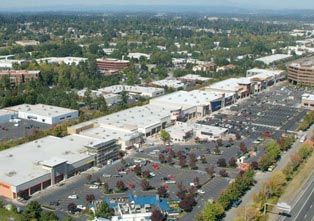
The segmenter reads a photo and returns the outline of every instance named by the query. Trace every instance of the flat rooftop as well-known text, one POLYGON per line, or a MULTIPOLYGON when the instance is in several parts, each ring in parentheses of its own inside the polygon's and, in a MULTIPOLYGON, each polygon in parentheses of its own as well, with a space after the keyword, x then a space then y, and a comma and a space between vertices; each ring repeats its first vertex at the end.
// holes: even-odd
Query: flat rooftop
POLYGON ((97 119, 99 125, 104 127, 104 126, 108 127, 109 126, 113 128, 122 128, 126 129, 130 131, 135 131, 139 128, 145 128, 151 125, 159 124, 163 118, 170 117, 171 108, 163 107, 149 104, 143 106, 130 108, 125 110, 102 117, 97 119))
POLYGON ((202 77, 199 75, 191 74, 186 75, 179 78, 181 79, 195 81, 201 81, 206 82, 212 79, 213 78, 202 77))
POLYGON ((150 83, 157 86, 165 87, 165 86, 177 89, 178 88, 183 87, 184 89, 185 85, 183 82, 182 82, 178 80, 161 80, 159 81, 155 81, 150 83))
POLYGON ((289 66, 298 68, 303 67, 305 67, 307 69, 314 69, 314 58, 311 60, 306 60, 299 62, 294 62, 290 64, 289 65, 289 66))
POLYGON ((282 54, 275 54, 273 55, 267 56, 256 59, 254 60, 259 61, 261 61, 266 64, 270 64, 274 62, 286 59, 292 57, 292 55, 282 54))
POLYGON ((158 104, 163 103, 166 105, 174 106, 178 108, 183 107, 190 107, 199 105, 208 104, 212 101, 222 98, 222 94, 217 93, 208 91, 194 90, 189 92, 185 91, 179 91, 159 97, 151 100, 150 102, 153 104, 160 103, 158 104))
POLYGON ((302 95, 302 99, 304 99, 314 101, 314 94, 305 93, 302 95))
POLYGON ((6 150, 0 151, 0 181, 7 183, 14 186, 17 186, 36 178, 50 173, 48 170, 43 168, 43 164, 47 164, 54 165, 54 164, 66 161, 70 164, 80 161, 91 156, 87 153, 87 149, 83 146, 90 144, 90 143, 99 141, 99 139, 77 135, 71 135, 63 138, 53 137, 55 136, 49 136, 30 142, 6 150))
POLYGON ((219 82, 217 82, 213 84, 208 87, 210 89, 222 90, 231 91, 238 91, 239 87, 239 84, 249 84, 251 83, 249 78, 230 78, 219 82))
POLYGON ((212 133, 213 135, 225 133, 228 129, 226 128, 218 127, 209 125, 197 124, 198 123, 194 124, 193 125, 192 127, 194 131, 200 130, 201 131, 207 132, 208 133, 212 133))
POLYGON ((40 104, 33 105, 29 104, 21 104, 23 105, 19 105, 5 108, 5 110, 13 111, 18 112, 25 112, 36 115, 50 117, 56 117, 62 115, 68 114, 74 112, 78 111, 76 110, 65 108, 55 106, 40 104))
POLYGON ((111 86, 103 88, 98 89, 97 91, 108 93, 120 93, 124 91, 136 93, 153 93, 164 92, 164 89, 160 88, 150 87, 132 86, 124 85, 113 85, 115 86, 111 86))
POLYGON ((47 61, 49 63, 59 63, 64 62, 66 64, 70 64, 74 63, 77 64, 83 61, 83 62, 88 60, 87 58, 79 57, 48 57, 44 58, 36 59, 37 62, 45 62, 47 61))

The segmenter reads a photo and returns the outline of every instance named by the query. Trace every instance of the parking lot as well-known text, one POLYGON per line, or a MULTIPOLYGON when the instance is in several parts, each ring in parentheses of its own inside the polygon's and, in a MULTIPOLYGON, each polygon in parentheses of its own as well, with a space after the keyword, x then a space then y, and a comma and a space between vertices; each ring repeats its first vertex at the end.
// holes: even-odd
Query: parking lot
MULTIPOLYGON (((177 200, 178 184, 181 183, 188 190, 197 176, 203 194, 196 194, 197 204, 193 211, 180 219, 188 221, 193 219, 201 210, 208 199, 216 199, 220 193, 239 172, 237 168, 228 167, 219 168, 216 161, 223 158, 227 163, 232 158, 238 159, 242 154, 239 143, 246 146, 248 150, 255 153, 251 155, 246 154, 246 162, 258 161, 264 150, 269 138, 276 139, 283 134, 294 134, 299 122, 308 111, 299 108, 301 92, 296 91, 292 88, 285 87, 283 91, 281 86, 275 86, 268 90, 263 92, 256 96, 252 96, 232 106, 209 117, 202 119, 199 123, 229 128, 232 139, 226 139, 220 142, 215 141, 199 144, 175 144, 171 146, 163 145, 144 145, 141 151, 131 150, 123 161, 117 161, 96 171, 90 171, 67 180, 65 185, 53 187, 33 197, 44 205, 48 205, 55 201, 60 202, 56 208, 61 218, 66 213, 68 203, 73 202, 77 205, 86 206, 86 195, 93 194, 96 200, 102 200, 106 197, 123 197, 131 193, 136 196, 155 195, 158 187, 164 186, 168 189, 169 199, 177 200), (135 168, 138 164, 142 172, 149 174, 147 179, 152 187, 150 191, 143 191, 141 183, 144 178, 140 175, 136 175, 135 168), (116 193, 116 181, 123 181, 127 190, 123 193, 116 193), (104 183, 108 183, 109 188, 113 191, 109 194, 104 194, 104 183), (191 169, 190 160, 192 154, 195 158, 195 168, 191 169), (213 179, 208 173, 208 168, 213 168, 216 175, 213 179), (90 189, 90 185, 94 182, 102 183, 98 188, 90 189), (224 169, 229 174, 225 177, 221 176, 219 171, 224 169), (181 165, 179 158, 185 158, 185 167, 181 165), (78 199, 69 199, 68 195, 77 195, 78 199), (241 135, 240 139, 235 139, 235 134, 241 135), (87 179, 87 174, 92 174, 91 180, 87 179), (164 163, 160 162, 161 154, 164 159, 164 163), (288 92, 289 97, 283 95, 288 92)), ((86 216, 79 216, 76 220, 84 220, 86 216)))
POLYGON ((19 119, 19 122, 10 122, 4 123, 0 125, 0 141, 13 140, 23 138, 30 135, 36 130, 46 130, 52 128, 52 126, 47 124, 42 123, 29 120, 19 119))

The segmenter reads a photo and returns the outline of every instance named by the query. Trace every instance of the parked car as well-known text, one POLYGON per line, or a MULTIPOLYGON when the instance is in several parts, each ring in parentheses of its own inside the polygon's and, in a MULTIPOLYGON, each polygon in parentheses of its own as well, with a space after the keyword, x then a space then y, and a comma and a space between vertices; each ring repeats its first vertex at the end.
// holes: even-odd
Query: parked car
POLYGON ((78 196, 76 195, 69 195, 68 198, 71 199, 78 199, 78 196))
POLYGON ((201 194, 205 194, 205 191, 201 190, 203 189, 199 189, 198 188, 197 193, 201 194))
POLYGON ((59 206, 61 204, 57 201, 50 201, 49 205, 50 204, 52 206, 59 206))
POLYGON ((176 181, 174 180, 166 180, 165 183, 168 184, 176 184, 176 181))
POLYGON ((85 210, 87 208, 85 206, 81 205, 77 205, 77 208, 81 210, 85 210))
POLYGON ((98 189, 98 185, 92 185, 88 187, 90 188, 88 189, 98 189))
POLYGON ((111 176, 111 174, 103 174, 102 176, 106 178, 110 178, 111 176))

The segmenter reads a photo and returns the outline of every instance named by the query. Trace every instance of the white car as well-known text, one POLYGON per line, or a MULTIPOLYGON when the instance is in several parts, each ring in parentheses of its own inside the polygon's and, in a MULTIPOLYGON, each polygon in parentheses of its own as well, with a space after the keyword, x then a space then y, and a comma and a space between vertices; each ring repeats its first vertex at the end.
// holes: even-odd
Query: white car
POLYGON ((157 176, 156 175, 155 173, 151 172, 150 171, 150 176, 153 177, 157 176))
POLYGON ((168 184, 176 184, 176 181, 174 180, 166 180, 165 183, 168 184))
POLYGON ((198 188, 197 193, 201 194, 205 194, 205 191, 201 190, 203 189, 199 189, 198 188))
POLYGON ((83 210, 87 209, 86 208, 85 206, 81 205, 77 205, 77 208, 83 210))
POLYGON ((90 188, 88 189, 98 189, 98 185, 92 185, 88 187, 90 188))
POLYGON ((69 195, 68 198, 71 199, 78 199, 78 196, 76 195, 69 195))
POLYGON ((134 163, 141 163, 143 161, 140 159, 134 159, 134 163))

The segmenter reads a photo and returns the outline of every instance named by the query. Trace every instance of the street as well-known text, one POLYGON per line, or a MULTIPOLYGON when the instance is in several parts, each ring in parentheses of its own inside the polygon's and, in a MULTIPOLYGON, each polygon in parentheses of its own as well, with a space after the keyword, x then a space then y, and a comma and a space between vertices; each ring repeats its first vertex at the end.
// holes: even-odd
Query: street
POLYGON ((312 175, 308 182, 305 185, 305 186, 300 193, 299 197, 297 198, 292 206, 292 210, 289 215, 289 217, 287 216, 282 216, 277 220, 282 221, 286 221, 291 220, 296 221, 300 220, 309 221, 313 221, 314 219, 314 210, 313 206, 314 202, 314 176, 312 175))

